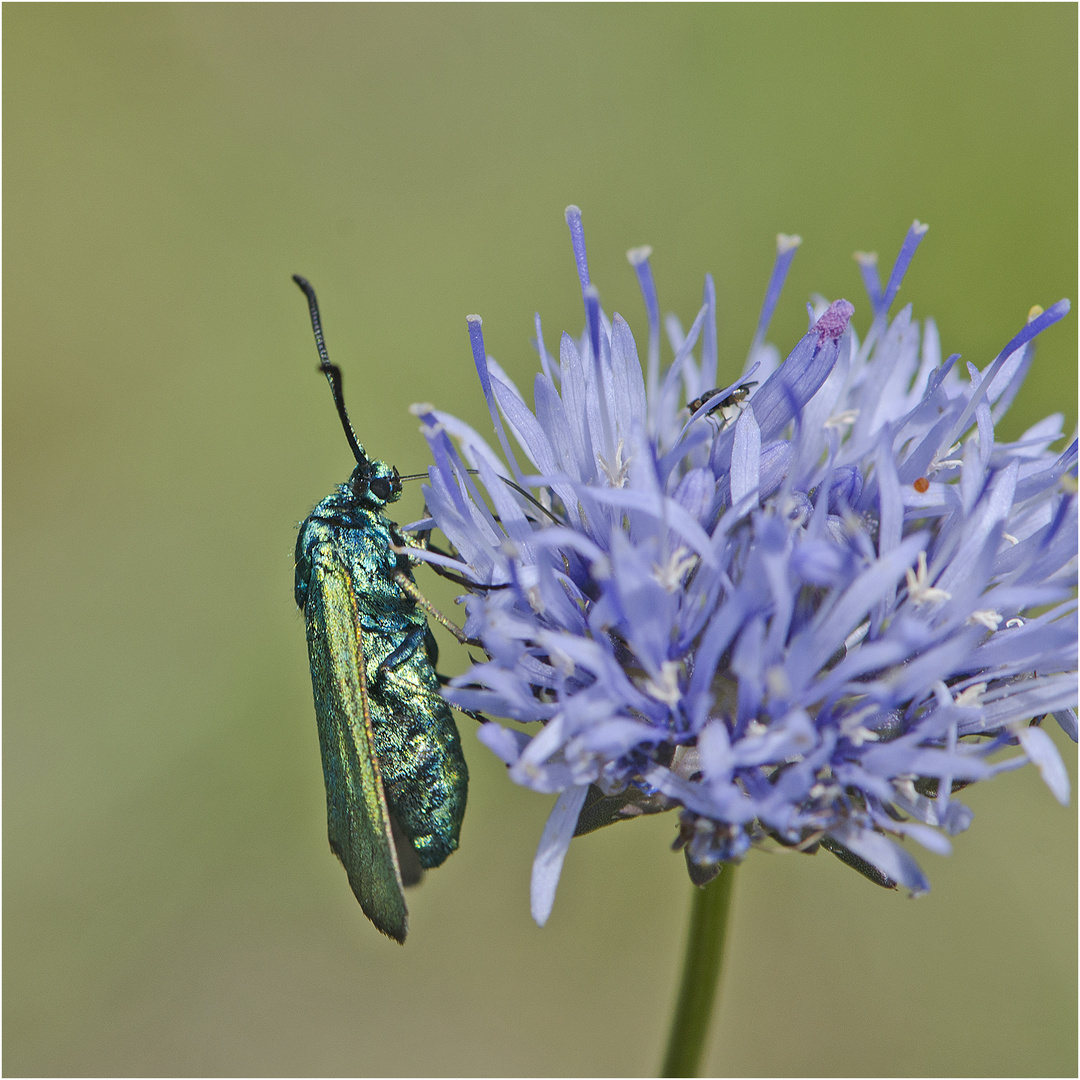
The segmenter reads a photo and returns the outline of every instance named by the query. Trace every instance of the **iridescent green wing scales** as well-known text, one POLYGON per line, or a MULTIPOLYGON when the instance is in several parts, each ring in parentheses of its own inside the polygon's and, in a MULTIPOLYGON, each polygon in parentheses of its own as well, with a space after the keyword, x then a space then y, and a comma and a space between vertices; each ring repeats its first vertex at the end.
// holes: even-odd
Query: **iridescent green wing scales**
POLYGON ((305 608, 310 662, 313 680, 327 800, 329 844, 345 866, 351 887, 365 913, 381 932, 403 943, 407 932, 407 914, 400 868, 373 734, 357 599, 347 570, 333 559, 321 558, 313 566, 305 608))

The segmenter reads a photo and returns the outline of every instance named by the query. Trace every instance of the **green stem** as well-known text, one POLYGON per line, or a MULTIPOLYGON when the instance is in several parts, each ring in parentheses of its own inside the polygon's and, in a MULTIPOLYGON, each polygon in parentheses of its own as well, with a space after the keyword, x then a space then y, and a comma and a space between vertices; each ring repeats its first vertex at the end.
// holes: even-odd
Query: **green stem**
POLYGON ((661 1077, 695 1077, 699 1075, 708 1039, 711 1019, 723 962, 725 938, 735 873, 735 864, 726 864, 719 876, 703 888, 695 888, 680 990, 661 1073, 661 1077))

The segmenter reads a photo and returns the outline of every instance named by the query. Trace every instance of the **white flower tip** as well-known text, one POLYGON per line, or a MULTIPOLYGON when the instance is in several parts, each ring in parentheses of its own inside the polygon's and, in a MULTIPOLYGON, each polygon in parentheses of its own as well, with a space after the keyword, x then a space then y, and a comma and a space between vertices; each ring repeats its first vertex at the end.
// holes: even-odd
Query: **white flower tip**
POLYGON ((996 631, 1003 619, 1002 615, 990 609, 980 609, 972 612, 967 618, 966 622, 970 625, 981 625, 992 631, 996 631))
MULTIPOLYGON (((988 684, 984 682, 974 684, 966 688, 954 698, 953 702, 954 706, 970 708, 979 707, 981 703, 981 699, 987 688, 988 684)), ((1000 621, 1001 616, 997 616, 998 620, 1000 621)))
POLYGON ((409 411, 411 415, 418 417, 423 417, 433 412, 435 407, 429 403, 415 403, 409 406, 409 411))
POLYGON ((917 235, 921 237, 927 232, 929 227, 928 224, 920 223, 916 218, 913 222, 911 229, 917 235))
POLYGON ((926 551, 920 551, 917 558, 917 567, 914 572, 910 568, 905 571, 909 599, 914 605, 935 604, 952 598, 950 593, 931 584, 929 578, 926 551))
POLYGON ((590 283, 584 288, 584 295, 586 299, 594 299, 599 300, 600 293, 598 289, 594 284, 590 283))
POLYGON ((802 237, 792 234, 792 235, 780 233, 776 237, 777 250, 780 255, 800 246, 802 242, 802 237))
POLYGON ((568 224, 574 219, 580 219, 582 215, 580 208, 574 204, 569 204, 563 213, 568 224))
POLYGON ((656 679, 648 678, 643 687, 644 691, 655 699, 670 706, 676 705, 682 696, 679 684, 679 677, 680 665, 673 661, 663 661, 660 670, 656 679))
POLYGON ((853 254, 853 258, 862 266, 877 266, 878 257, 876 252, 865 252, 857 251, 853 254))
POLYGON ((628 250, 626 256, 631 265, 636 267, 648 261, 652 254, 653 248, 649 245, 642 245, 628 250))
POLYGON ((466 317, 468 324, 473 324, 482 325, 482 319, 480 315, 476 314, 471 314, 466 317))
POLYGON ((766 685, 769 693, 773 698, 782 699, 788 697, 792 690, 791 685, 786 673, 780 665, 770 665, 766 671, 765 676, 766 685))

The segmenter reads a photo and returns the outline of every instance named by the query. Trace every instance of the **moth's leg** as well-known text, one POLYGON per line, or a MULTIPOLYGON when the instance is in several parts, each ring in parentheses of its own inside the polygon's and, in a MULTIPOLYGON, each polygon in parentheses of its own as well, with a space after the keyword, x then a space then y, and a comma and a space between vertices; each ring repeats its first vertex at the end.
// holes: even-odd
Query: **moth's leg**
POLYGON ((433 550, 434 546, 430 544, 430 530, 425 530, 421 533, 417 533, 418 538, 414 538, 412 535, 400 533, 395 530, 395 539, 402 541, 396 546, 405 549, 411 549, 424 551, 433 550))
MULTIPOLYGON (((451 702, 453 708, 481 724, 490 722, 489 719, 480 712, 465 708, 451 702)), ((436 673, 436 676, 440 685, 445 686, 449 684, 450 678, 444 675, 436 673)))
MULTIPOLYGON (((441 565, 423 560, 414 559, 413 564, 422 563, 440 576, 470 591, 488 591, 508 588, 507 584, 486 584, 470 580, 441 565)), ((430 551, 447 557, 451 557, 450 553, 431 543, 426 535, 421 543, 409 536, 403 536, 401 544, 394 547, 395 552, 408 554, 408 549, 430 551)))
POLYGON ((460 644, 477 646, 479 643, 471 639, 455 624, 440 612, 423 594, 415 583, 403 571, 399 571, 394 575, 398 585, 404 593, 412 599, 423 611, 442 625, 451 633, 460 644))
POLYGON ((408 632, 400 645, 396 648, 380 663, 377 673, 377 678, 412 657, 425 643, 425 638, 429 629, 424 625, 414 627, 408 632))

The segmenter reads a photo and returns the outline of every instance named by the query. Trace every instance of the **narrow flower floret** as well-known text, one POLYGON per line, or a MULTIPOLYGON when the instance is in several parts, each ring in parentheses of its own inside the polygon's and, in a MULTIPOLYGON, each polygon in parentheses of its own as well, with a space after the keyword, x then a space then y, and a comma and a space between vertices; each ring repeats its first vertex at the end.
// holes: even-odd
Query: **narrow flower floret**
POLYGON ((547 920, 571 837, 644 813, 677 810, 674 846, 683 848, 692 880, 702 884, 755 845, 831 853, 880 884, 920 894, 930 887, 903 839, 943 853, 973 815, 954 795, 963 787, 1032 761, 1057 799, 1067 802, 1069 781, 1053 743, 1037 725, 1048 713, 1076 741, 1077 441, 1062 444, 1062 416, 1049 416, 1010 444, 994 434, 1032 364, 1034 338, 1068 312, 1068 301, 1032 310, 1014 338, 983 368, 942 354, 935 322, 888 312, 927 226, 914 223, 883 289, 875 256, 857 255, 869 297, 866 338, 860 342, 847 299, 812 304, 809 329, 783 360, 765 336, 799 240, 782 235, 757 330, 740 376, 719 379, 715 291, 711 277, 688 330, 672 315, 663 324, 646 246, 628 253, 643 297, 649 342, 644 371, 629 323, 604 311, 589 272, 581 212, 571 206, 566 213, 585 311, 584 330, 549 353, 536 316, 537 371, 531 404, 484 347, 480 318, 468 318, 473 356, 501 454, 468 424, 431 406, 415 406, 434 458, 425 490, 429 517, 415 527, 441 529, 452 550, 409 550, 467 586, 465 632, 487 654, 445 692, 460 707, 538 727, 530 734, 486 721, 478 736, 507 766, 514 782, 559 796, 533 864, 532 911, 538 923, 547 920), (674 358, 661 370, 662 329, 674 358))
POLYGON ((905 572, 909 599, 914 605, 927 604, 934 604, 951 598, 950 594, 945 590, 935 587, 929 583, 926 555, 926 551, 920 551, 918 555, 917 569, 914 573, 910 568, 905 572))

